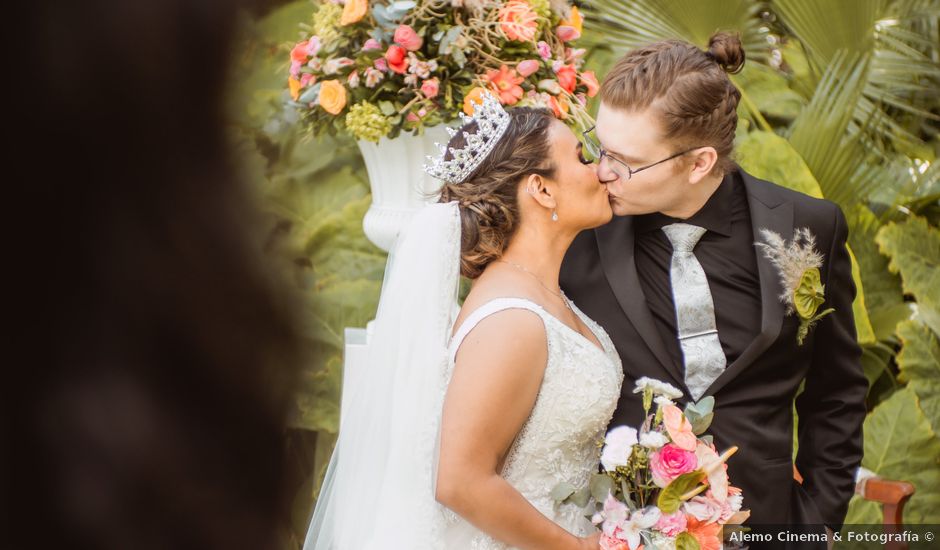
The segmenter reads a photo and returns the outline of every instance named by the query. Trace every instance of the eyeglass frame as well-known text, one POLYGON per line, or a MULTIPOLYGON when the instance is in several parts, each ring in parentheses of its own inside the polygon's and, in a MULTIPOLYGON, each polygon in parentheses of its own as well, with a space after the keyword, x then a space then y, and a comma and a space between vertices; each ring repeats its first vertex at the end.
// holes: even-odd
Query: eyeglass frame
MULTIPOLYGON (((611 155, 600 143, 597 139, 588 135, 591 132, 595 131, 597 125, 595 125, 581 132, 588 148, 596 148, 597 152, 590 151, 593 155, 597 157, 596 161, 599 166, 605 156, 606 157, 622 165, 627 171, 627 180, 632 179, 632 175, 642 171, 673 159, 704 146, 696 146, 674 154, 666 158, 636 169, 632 169, 627 163, 611 155)), ((620 174, 614 169, 614 173, 620 174)))

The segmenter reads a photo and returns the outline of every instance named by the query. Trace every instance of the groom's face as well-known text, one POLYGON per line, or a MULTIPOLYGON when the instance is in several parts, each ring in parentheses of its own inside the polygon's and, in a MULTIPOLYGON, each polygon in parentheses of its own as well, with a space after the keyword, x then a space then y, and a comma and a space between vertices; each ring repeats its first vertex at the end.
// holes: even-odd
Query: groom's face
POLYGON ((681 204, 682 196, 688 189, 688 177, 681 169, 681 158, 670 160, 642 170, 631 175, 631 171, 655 163, 676 153, 674 146, 662 138, 662 129, 651 108, 644 111, 626 111, 614 108, 602 103, 599 109, 594 136, 607 153, 599 161, 598 178, 607 185, 614 214, 619 216, 645 214, 655 212, 669 212, 677 204, 681 204))

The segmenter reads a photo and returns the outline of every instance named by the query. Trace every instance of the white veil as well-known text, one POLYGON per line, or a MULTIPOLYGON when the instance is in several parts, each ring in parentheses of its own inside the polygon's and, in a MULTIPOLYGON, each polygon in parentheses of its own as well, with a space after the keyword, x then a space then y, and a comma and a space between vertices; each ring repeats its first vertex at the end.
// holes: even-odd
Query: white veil
POLYGON ((385 283, 368 348, 368 363, 345 378, 339 436, 304 544, 304 550, 440 549, 442 545, 443 508, 435 501, 438 442, 448 358, 447 350, 456 309, 460 258, 460 217, 456 202, 428 205, 417 213, 389 257, 385 283))

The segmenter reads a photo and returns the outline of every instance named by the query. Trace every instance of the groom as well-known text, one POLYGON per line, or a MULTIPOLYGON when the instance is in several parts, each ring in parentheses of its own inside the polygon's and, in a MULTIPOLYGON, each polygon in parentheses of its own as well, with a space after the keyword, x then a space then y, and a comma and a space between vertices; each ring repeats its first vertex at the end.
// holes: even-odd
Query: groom
POLYGON ((660 42, 629 53, 616 64, 603 83, 596 128, 585 133, 585 141, 596 149, 599 178, 607 184, 615 217, 608 225, 580 234, 568 252, 561 273, 562 288, 584 312, 607 329, 622 359, 627 380, 611 425, 639 426, 644 418, 640 395, 632 393, 631 381, 644 376, 665 380, 684 390, 683 403, 714 395, 717 404, 710 432, 720 452, 734 444, 741 448, 728 462, 731 484, 743 489, 744 507, 752 512, 746 525, 813 525, 838 531, 845 517, 862 453, 862 430, 868 384, 861 367, 852 310, 855 291, 846 244, 846 220, 837 206, 753 177, 731 162, 739 94, 725 73, 744 63, 739 41, 728 35, 717 35, 708 53, 678 41, 660 42), (825 301, 817 311, 835 310, 820 320, 798 342, 799 317, 780 299, 794 289, 785 288, 780 272, 754 242, 766 242, 762 230, 774 231, 789 243, 799 228, 807 228, 815 240, 825 301), (799 451, 794 462, 803 482, 797 482, 792 458, 794 397, 798 416, 799 451))

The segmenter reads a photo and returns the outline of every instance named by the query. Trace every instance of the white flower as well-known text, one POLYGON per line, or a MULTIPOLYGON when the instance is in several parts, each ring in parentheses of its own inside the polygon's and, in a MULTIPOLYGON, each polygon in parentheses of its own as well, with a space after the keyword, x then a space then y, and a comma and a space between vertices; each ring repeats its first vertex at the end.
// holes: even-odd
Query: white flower
POLYGON ((741 509, 743 502, 743 495, 739 494, 729 496, 727 501, 732 511, 737 512, 741 509))
POLYGON ((343 68, 355 64, 354 60, 344 57, 339 57, 341 58, 330 59, 323 65, 323 72, 328 75, 338 73, 343 68))
POLYGON ((368 88, 373 88, 384 78, 384 74, 380 71, 374 68, 369 67, 365 71, 365 86, 368 88))
POLYGON ((621 530, 616 537, 627 542, 631 550, 638 548, 641 543, 640 532, 654 527, 661 517, 661 511, 656 506, 649 506, 632 513, 627 521, 621 522, 619 526, 621 530))
POLYGON ((680 399, 684 394, 678 389, 667 383, 647 377, 642 377, 636 381, 633 393, 641 393, 647 389, 650 389, 654 395, 660 395, 672 399, 680 399))
POLYGON ((605 445, 602 451, 601 458, 601 463, 606 471, 614 471, 617 466, 625 466, 632 451, 632 447, 638 443, 637 432, 634 428, 626 426, 618 426, 609 431, 605 439, 605 445))
POLYGON ((639 438, 639 445, 652 449, 657 449, 668 443, 668 439, 661 433, 657 431, 643 432, 639 438))
POLYGON ((664 407, 668 405, 675 405, 675 402, 671 399, 663 395, 659 395, 654 398, 654 402, 660 406, 660 407, 664 407))
POLYGON ((675 550, 676 547, 675 542, 676 541, 675 537, 669 537, 657 531, 653 531, 650 535, 650 544, 645 547, 651 550, 675 550))
POLYGON ((716 522, 720 519, 722 511, 721 505, 714 500, 701 496, 695 496, 682 504, 682 511, 695 517, 699 520, 708 523, 716 522))

